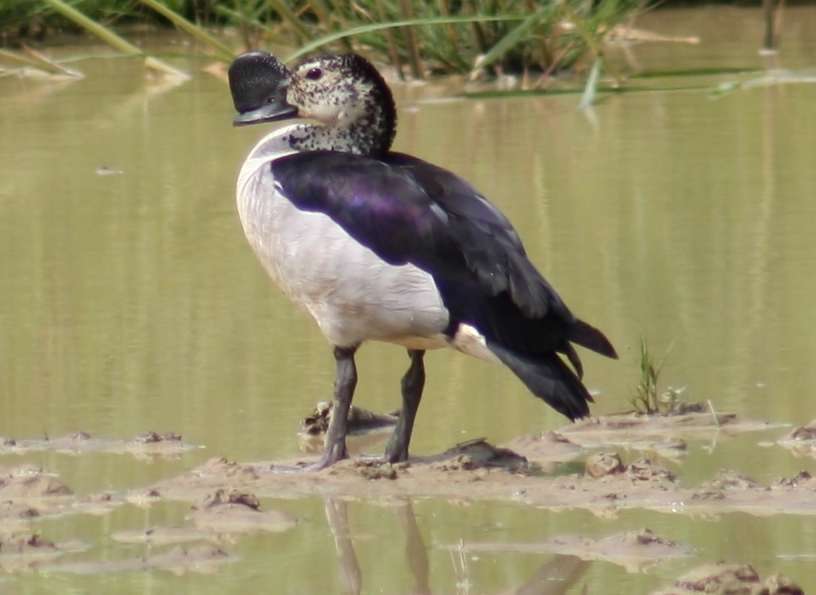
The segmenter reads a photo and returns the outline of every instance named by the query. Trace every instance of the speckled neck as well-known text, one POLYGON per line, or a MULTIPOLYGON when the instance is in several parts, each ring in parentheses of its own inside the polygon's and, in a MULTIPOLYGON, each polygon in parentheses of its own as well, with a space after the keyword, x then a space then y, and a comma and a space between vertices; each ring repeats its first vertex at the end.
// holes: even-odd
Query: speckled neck
POLYGON ((345 126, 328 126, 317 124, 297 124, 286 138, 291 148, 300 151, 331 150, 369 156, 376 156, 386 153, 390 147, 393 134, 385 129, 382 121, 376 117, 372 119, 366 118, 364 122, 358 122, 345 126))
POLYGON ((348 74, 346 79, 324 96, 316 99, 295 82, 288 97, 293 105, 303 105, 309 101, 350 102, 334 123, 300 124, 289 136, 290 147, 299 151, 322 150, 333 150, 371 156, 383 155, 389 151, 396 132, 396 109, 391 91, 379 72, 367 61, 354 53, 325 59, 329 68, 336 65, 348 74))

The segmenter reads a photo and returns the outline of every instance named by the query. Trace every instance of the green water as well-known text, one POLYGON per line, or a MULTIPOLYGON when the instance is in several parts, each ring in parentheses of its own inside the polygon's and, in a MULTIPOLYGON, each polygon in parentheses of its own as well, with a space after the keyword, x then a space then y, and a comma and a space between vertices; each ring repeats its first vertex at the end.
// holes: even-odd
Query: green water
MULTIPOLYGON (((122 439, 150 429, 178 432, 206 448, 173 461, 144 462, 124 456, 47 454, 0 458, 0 468, 30 461, 56 472, 80 494, 142 486, 220 455, 243 461, 293 456, 300 417, 330 393, 334 369, 331 353, 314 324, 273 289, 244 240, 234 205, 234 181, 242 159, 264 130, 231 128, 232 108, 225 82, 200 71, 204 62, 177 61, 195 74, 190 82, 169 88, 146 81, 138 60, 90 59, 75 64, 87 77, 71 84, 0 78, 0 400, 0 435, 20 438, 83 431, 122 439), (102 165, 123 173, 99 176, 102 165)), ((396 148, 444 166, 470 180, 511 217, 534 260, 576 313, 605 330, 622 355, 617 363, 586 354, 587 385, 599 393, 595 413, 625 410, 638 378, 638 341, 644 336, 658 356, 672 347, 662 382, 687 387, 686 396, 755 418, 802 424, 816 417, 816 327, 813 222, 816 217, 814 159, 816 85, 786 85, 740 91, 715 99, 705 91, 655 92, 606 97, 589 115, 576 110, 577 96, 427 102, 437 87, 395 89, 401 110, 396 148)), ((365 593, 645 593, 705 560, 728 559, 787 574, 808 590, 816 590, 816 519, 732 514, 710 519, 629 511, 612 520, 580 511, 555 513, 507 503, 434 501, 327 503, 317 499, 263 502, 299 517, 298 527, 284 534, 251 536, 223 546, 238 559, 211 575, 146 572, 89 576, 54 573, 0 574, 0 593, 322 593, 360 590, 365 593), (487 552, 460 557, 448 547, 471 542, 525 543, 563 534, 603 535, 643 527, 696 548, 695 557, 634 575, 612 564, 538 554, 487 552)), ((564 420, 534 398, 507 371, 449 351, 428 356, 428 382, 412 445, 415 453, 434 453, 464 439, 487 435, 492 442, 559 427, 564 420)), ((653 15, 638 26, 667 33, 702 36, 702 45, 635 46, 632 52, 643 68, 814 67, 816 10, 786 11, 781 54, 769 60, 756 54, 761 28, 759 13, 714 8, 653 15)), ((687 461, 674 470, 691 485, 727 466, 765 481, 805 469, 816 472, 816 462, 756 444, 781 432, 692 444, 687 461)), ((35 525, 50 540, 78 537, 93 547, 74 559, 99 560, 139 556, 145 548, 112 542, 112 531, 183 521, 185 505, 164 505, 145 510, 127 505, 104 517, 76 516, 35 525)), ((394 410, 407 357, 397 347, 370 345, 360 351, 357 404, 376 410, 394 410)), ((733 76, 678 81, 713 88, 733 76)), ((67 56, 101 49, 68 47, 53 51, 67 56)))

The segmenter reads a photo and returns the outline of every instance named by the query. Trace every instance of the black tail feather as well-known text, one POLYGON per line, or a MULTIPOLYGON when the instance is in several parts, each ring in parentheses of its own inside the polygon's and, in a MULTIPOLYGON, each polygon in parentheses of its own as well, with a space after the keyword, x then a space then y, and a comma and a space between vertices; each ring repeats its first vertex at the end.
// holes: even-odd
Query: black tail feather
POLYGON ((584 347, 607 357, 617 359, 618 355, 611 343, 601 331, 579 319, 576 319, 574 324, 569 329, 567 339, 584 347))
POLYGON ((516 353, 494 343, 488 342, 489 349, 520 378, 531 392, 571 420, 589 416, 589 403, 594 400, 581 382, 558 355, 551 353, 532 359, 516 353))
POLYGON ((566 355, 580 381, 583 377, 583 365, 577 353, 572 345, 568 341, 564 341, 562 348, 558 351, 566 355))

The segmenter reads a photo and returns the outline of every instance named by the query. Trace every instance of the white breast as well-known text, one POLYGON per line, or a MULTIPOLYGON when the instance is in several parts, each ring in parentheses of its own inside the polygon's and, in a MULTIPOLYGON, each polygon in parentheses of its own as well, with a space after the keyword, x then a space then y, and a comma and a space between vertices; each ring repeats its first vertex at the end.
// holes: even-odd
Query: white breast
POLYGON ((384 262, 373 252, 353 239, 327 215, 297 210, 279 191, 269 166, 271 160, 293 152, 282 139, 288 129, 282 129, 266 137, 253 149, 240 172, 237 190, 238 210, 247 239, 267 272, 290 298, 310 312, 329 341, 337 346, 350 346, 366 340, 382 340, 401 344, 411 348, 426 349, 445 346, 446 342, 442 333, 448 323, 448 313, 431 276, 413 265, 393 266, 384 262))

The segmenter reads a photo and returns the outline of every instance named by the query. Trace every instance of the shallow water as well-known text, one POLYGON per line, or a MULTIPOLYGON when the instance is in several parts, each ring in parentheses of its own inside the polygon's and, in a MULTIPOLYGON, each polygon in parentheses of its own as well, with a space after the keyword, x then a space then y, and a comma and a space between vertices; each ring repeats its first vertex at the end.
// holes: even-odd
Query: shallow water
MULTIPOLYGON (((207 446, 178 460, 145 462, 120 455, 43 454, 0 458, 0 467, 30 461, 56 472, 79 493, 144 486, 217 454, 242 461, 293 456, 299 419, 319 400, 329 398, 333 373, 332 355, 313 323, 273 290, 243 238, 234 205, 234 180, 241 160, 264 130, 231 128, 232 109, 225 83, 198 70, 204 63, 178 62, 196 73, 192 81, 172 88, 146 82, 138 61, 93 59, 75 64, 88 78, 68 84, 0 78, 0 244, 4 255, 0 291, 0 436, 31 437, 80 431, 125 438, 150 429, 180 432, 187 441, 207 446)), ((816 417, 811 393, 816 385, 816 327, 813 226, 816 177, 813 173, 816 85, 779 85, 714 96, 708 91, 736 76, 649 80, 649 85, 703 86, 707 89, 605 96, 590 115, 575 110, 577 96, 431 101, 436 86, 397 88, 400 124, 396 147, 444 166, 469 179, 507 213, 524 239, 528 252, 576 313, 605 330, 622 355, 616 363, 586 353, 587 385, 600 392, 594 412, 626 410, 638 376, 638 341, 644 336, 658 357, 670 349, 662 382, 687 388, 684 396, 750 417, 799 424, 816 417)), ((92 576, 55 573, 0 576, 0 592, 325 592, 514 592, 647 592, 701 561, 723 559, 752 563, 763 574, 779 570, 815 590, 816 519, 729 514, 713 519, 628 511, 611 520, 582 511, 553 513, 510 503, 424 501, 347 503, 348 528, 319 498, 263 503, 296 515, 301 523, 288 533, 248 537, 226 547, 239 558, 209 576, 146 572, 92 576), (560 534, 602 535, 642 527, 696 548, 696 559, 661 564, 641 575, 610 564, 546 555, 501 552, 457 555, 447 548, 463 542, 529 542, 560 534)), ((434 453, 470 437, 487 436, 496 444, 522 434, 558 428, 564 420, 534 398, 506 371, 448 351, 428 356, 428 383, 412 446, 415 453, 434 453)), ((782 51, 774 60, 756 55, 761 28, 758 12, 710 9, 652 15, 638 22, 645 29, 703 37, 701 46, 636 46, 632 51, 643 68, 814 67, 816 10, 787 10, 782 51)), ((765 480, 816 467, 778 448, 757 447, 779 432, 691 444, 687 461, 675 468, 683 482, 696 483, 726 466, 765 480)), ((112 531, 181 521, 187 506, 163 505, 146 510, 125 506, 104 517, 78 516, 36 525, 51 540, 79 537, 93 546, 77 560, 140 556, 144 548, 111 542, 112 531)), ((398 380, 408 360, 398 347, 370 345, 360 351, 357 403, 380 412, 398 407, 398 380)), ((63 48, 65 56, 98 49, 63 48)))

